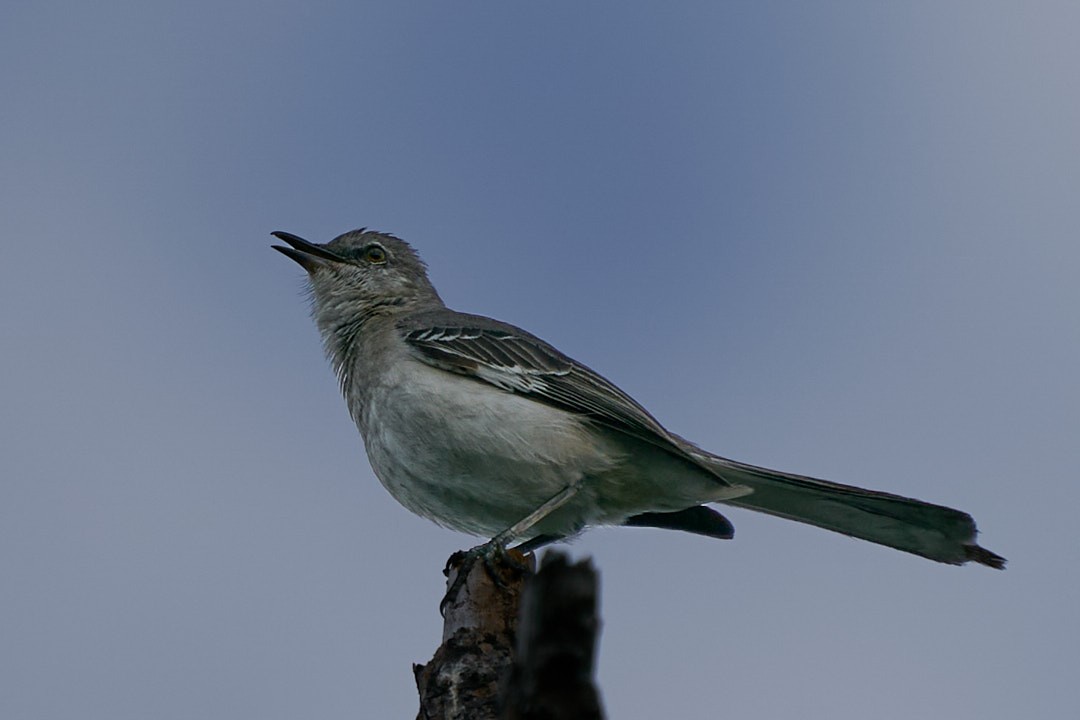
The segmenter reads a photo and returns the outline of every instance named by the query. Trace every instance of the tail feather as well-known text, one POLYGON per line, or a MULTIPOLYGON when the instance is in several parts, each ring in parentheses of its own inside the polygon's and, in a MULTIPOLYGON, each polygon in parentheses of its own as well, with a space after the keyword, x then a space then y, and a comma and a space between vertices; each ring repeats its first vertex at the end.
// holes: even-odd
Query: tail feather
POLYGON ((750 487, 754 492, 723 502, 806 523, 956 566, 972 561, 998 569, 1004 569, 1006 560, 976 544, 977 528, 970 515, 954 509, 888 493, 868 490, 813 478, 770 470, 710 455, 705 461, 725 481, 750 487))

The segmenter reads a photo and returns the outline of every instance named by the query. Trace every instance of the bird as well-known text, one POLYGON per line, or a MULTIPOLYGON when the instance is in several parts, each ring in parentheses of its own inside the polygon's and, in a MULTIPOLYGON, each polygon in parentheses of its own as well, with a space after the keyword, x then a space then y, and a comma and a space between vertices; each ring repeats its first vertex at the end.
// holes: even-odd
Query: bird
POLYGON ((428 277, 427 267, 412 245, 390 233, 359 228, 321 245, 280 230, 271 234, 285 245, 271 245, 306 270, 314 321, 376 477, 403 507, 440 525, 489 540, 473 549, 486 558, 513 545, 527 552, 598 526, 641 526, 678 530, 719 539, 732 539, 735 527, 713 504, 743 508, 800 522, 952 565, 975 563, 1002 570, 1007 560, 977 544, 975 520, 965 512, 911 498, 752 465, 713 454, 665 428, 642 405, 597 372, 522 328, 487 317, 448 309, 428 277))

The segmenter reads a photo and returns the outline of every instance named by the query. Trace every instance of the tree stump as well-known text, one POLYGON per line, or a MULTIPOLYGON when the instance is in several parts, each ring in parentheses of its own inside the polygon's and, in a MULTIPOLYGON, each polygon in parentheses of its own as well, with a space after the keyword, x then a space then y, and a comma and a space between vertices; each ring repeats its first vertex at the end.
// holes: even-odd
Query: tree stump
MULTIPOLYGON (((523 572, 520 565, 534 566, 533 556, 511 555, 509 562, 495 562, 499 583, 493 581, 482 561, 474 564, 456 597, 446 601, 442 643, 429 663, 413 667, 420 698, 419 720, 599 720, 603 715, 598 692, 592 680, 599 620, 596 613, 598 588, 596 574, 587 560, 571 565, 563 553, 547 553, 539 573, 523 572)), ((453 583, 458 570, 452 557, 448 564, 448 587, 453 583)))

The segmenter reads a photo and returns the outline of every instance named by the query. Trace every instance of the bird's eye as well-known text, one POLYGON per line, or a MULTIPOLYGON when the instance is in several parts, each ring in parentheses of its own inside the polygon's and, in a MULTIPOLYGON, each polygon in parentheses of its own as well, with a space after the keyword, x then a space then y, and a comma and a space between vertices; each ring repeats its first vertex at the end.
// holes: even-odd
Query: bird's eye
POLYGON ((363 256, 366 261, 373 264, 384 264, 387 259, 386 251, 381 246, 372 244, 363 249, 363 256))

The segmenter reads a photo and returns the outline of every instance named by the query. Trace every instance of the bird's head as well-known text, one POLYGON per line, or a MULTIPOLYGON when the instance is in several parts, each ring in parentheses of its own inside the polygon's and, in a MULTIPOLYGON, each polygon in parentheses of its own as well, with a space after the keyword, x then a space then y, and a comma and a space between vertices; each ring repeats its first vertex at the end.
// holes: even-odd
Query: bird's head
POLYGON ((342 234, 327 244, 311 243, 293 234, 279 231, 271 234, 289 246, 272 246, 298 263, 307 271, 310 282, 316 320, 324 332, 377 315, 392 314, 433 304, 442 305, 441 300, 428 278, 425 265, 416 252, 408 243, 389 234, 359 229, 342 234))

